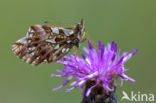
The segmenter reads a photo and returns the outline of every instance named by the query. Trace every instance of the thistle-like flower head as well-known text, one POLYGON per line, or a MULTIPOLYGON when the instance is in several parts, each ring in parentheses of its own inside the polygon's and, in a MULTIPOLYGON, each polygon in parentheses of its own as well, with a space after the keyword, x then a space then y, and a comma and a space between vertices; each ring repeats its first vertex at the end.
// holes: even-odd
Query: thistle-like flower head
POLYGON ((110 45, 109 42, 106 48, 99 40, 99 47, 97 51, 96 50, 92 45, 91 42, 88 41, 89 49, 85 48, 84 49, 85 53, 86 51, 86 55, 82 54, 82 58, 77 55, 72 55, 68 57, 64 57, 64 60, 60 61, 57 62, 63 64, 64 64, 65 69, 61 70, 57 70, 58 74, 59 73, 61 74, 59 75, 52 74, 52 77, 67 77, 62 85, 57 88, 53 89, 55 91, 61 88, 67 84, 68 84, 69 81, 73 79, 75 81, 71 84, 72 88, 65 90, 68 92, 72 90, 77 87, 85 88, 86 84, 87 84, 90 82, 92 82, 91 86, 86 90, 85 94, 87 97, 91 93, 92 89, 98 86, 102 87, 106 94, 107 93, 108 93, 115 90, 115 81, 118 76, 121 80, 121 81, 125 81, 127 80, 133 82, 135 82, 136 81, 124 74, 129 69, 125 69, 124 65, 137 51, 137 49, 136 49, 131 53, 127 54, 129 53, 125 52, 120 56, 120 49, 118 49, 118 44, 114 42, 113 41, 110 45))

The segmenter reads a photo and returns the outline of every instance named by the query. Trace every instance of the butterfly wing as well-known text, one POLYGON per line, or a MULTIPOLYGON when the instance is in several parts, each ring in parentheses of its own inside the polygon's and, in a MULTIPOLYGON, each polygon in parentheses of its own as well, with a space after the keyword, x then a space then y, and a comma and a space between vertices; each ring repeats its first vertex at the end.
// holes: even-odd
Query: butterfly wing
POLYGON ((22 59, 28 63, 36 65, 43 63, 48 63, 53 62, 60 59, 70 51, 73 46, 73 45, 70 40, 72 38, 69 36, 73 34, 73 30, 71 29, 66 29, 59 27, 52 27, 48 26, 34 25, 36 26, 31 26, 26 36, 17 41, 13 44, 12 49, 17 56, 22 59))

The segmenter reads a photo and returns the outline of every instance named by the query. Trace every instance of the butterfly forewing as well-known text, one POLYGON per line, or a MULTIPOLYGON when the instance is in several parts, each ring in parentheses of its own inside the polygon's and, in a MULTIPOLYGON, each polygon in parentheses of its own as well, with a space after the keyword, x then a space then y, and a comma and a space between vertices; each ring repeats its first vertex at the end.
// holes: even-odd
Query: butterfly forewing
POLYGON ((82 31, 80 30, 79 29, 77 25, 75 28, 66 28, 53 26, 39 25, 34 25, 36 26, 31 26, 26 36, 17 41, 13 44, 12 48, 14 52, 18 57, 22 59, 28 63, 36 65, 43 63, 47 63, 54 62, 60 59, 64 56, 71 50, 74 45, 77 46, 78 46, 81 40, 79 40, 79 36, 82 36, 82 31))

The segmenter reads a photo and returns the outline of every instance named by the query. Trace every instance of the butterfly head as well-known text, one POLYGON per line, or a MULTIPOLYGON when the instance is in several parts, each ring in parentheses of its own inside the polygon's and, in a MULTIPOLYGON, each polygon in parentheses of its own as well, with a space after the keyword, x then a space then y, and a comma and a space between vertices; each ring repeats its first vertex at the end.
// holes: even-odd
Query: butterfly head
POLYGON ((77 38, 79 42, 80 43, 86 40, 86 33, 83 31, 85 31, 84 20, 82 18, 80 23, 76 25, 77 37, 77 38))

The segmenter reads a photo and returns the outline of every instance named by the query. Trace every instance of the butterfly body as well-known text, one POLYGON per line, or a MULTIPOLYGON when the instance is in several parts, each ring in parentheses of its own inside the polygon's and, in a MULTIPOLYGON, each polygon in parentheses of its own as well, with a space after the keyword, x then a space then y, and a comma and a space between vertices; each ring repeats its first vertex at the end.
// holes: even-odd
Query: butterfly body
POLYGON ((68 53, 73 47, 74 46, 79 47, 79 44, 85 40, 84 31, 84 27, 83 20, 81 20, 81 23, 77 24, 75 27, 71 28, 66 28, 54 26, 40 25, 35 25, 30 27, 28 31, 26 36, 20 39, 13 44, 12 49, 17 56, 22 59, 28 63, 32 64, 37 65, 44 63, 47 63, 54 62, 60 59, 68 53))

